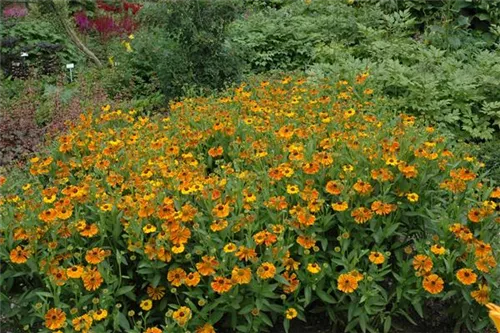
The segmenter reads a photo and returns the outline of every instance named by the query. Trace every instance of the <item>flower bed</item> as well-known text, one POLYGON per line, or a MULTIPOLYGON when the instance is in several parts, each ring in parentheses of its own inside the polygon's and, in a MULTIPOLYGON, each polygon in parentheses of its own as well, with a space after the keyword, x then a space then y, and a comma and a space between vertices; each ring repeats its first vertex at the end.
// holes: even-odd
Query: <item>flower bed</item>
POLYGON ((449 302, 449 316, 472 330, 480 330, 489 324, 484 303, 499 301, 496 239, 500 228, 497 206, 500 190, 481 175, 481 163, 441 136, 434 128, 421 126, 414 117, 381 110, 363 73, 350 82, 314 85, 300 78, 286 77, 279 81, 245 84, 218 97, 187 99, 171 105, 171 115, 162 119, 144 117, 134 112, 103 107, 99 114, 87 114, 54 144, 48 152, 32 159, 28 171, 0 178, 2 284, 3 303, 2 313, 28 327, 42 324, 49 330, 154 332, 214 332, 218 326, 228 326, 240 332, 260 332, 282 323, 287 331, 291 320, 306 319, 308 311, 324 311, 335 325, 349 331, 389 331, 393 317, 425 316, 424 301, 449 302))

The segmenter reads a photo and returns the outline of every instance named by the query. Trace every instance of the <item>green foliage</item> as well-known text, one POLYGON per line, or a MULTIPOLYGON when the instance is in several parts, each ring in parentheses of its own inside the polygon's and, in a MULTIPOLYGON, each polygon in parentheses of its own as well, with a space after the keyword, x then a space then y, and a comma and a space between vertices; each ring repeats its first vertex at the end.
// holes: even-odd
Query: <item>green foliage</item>
POLYGON ((171 1, 159 4, 150 4, 143 9, 141 13, 145 18, 147 25, 152 27, 155 44, 151 46, 150 39, 141 41, 141 37, 133 40, 132 47, 137 50, 137 62, 143 64, 147 62, 148 70, 154 69, 158 74, 161 84, 162 93, 169 99, 180 96, 186 87, 193 86, 206 90, 222 88, 228 82, 237 80, 240 75, 240 59, 225 41, 225 28, 241 12, 241 7, 237 1, 205 1, 171 1), (145 58, 152 58, 148 62, 145 58))
POLYGON ((93 1, 83 0, 68 0, 68 10, 72 13, 80 11, 93 12, 96 10, 96 5, 97 3, 93 1))
POLYGON ((440 22, 447 22, 457 26, 465 26, 468 28, 482 31, 490 25, 499 23, 500 15, 500 1, 496 0, 416 0, 408 1, 386 0, 368 0, 364 1, 359 1, 360 5, 366 5, 370 6, 377 5, 385 11, 390 12, 401 10, 411 10, 412 14, 423 27, 440 22))
POLYGON ((293 2, 295 0, 244 0, 245 4, 245 6, 250 7, 261 8, 259 9, 266 8, 273 8, 278 9, 284 6, 293 2))
POLYGON ((26 67, 34 67, 43 74, 49 74, 57 72, 61 70, 63 64, 82 60, 82 56, 64 33, 59 32, 57 26, 49 20, 31 19, 27 18, 18 22, 6 21, 0 23, 0 35, 2 42, 0 49, 2 60, 2 66, 8 73, 12 62, 23 62, 26 67), (20 56, 21 52, 26 52, 30 55, 22 60, 20 56))
POLYGON ((307 65, 311 64, 315 47, 324 44, 328 44, 334 41, 346 45, 353 44, 359 36, 356 21, 366 21, 370 17, 372 22, 382 18, 383 12, 375 8, 369 12, 363 9, 357 10, 340 1, 313 1, 309 4, 297 1, 279 10, 267 9, 233 23, 230 29, 230 38, 233 44, 242 50, 253 71, 260 72, 278 68, 284 70, 299 69, 305 69, 307 65))

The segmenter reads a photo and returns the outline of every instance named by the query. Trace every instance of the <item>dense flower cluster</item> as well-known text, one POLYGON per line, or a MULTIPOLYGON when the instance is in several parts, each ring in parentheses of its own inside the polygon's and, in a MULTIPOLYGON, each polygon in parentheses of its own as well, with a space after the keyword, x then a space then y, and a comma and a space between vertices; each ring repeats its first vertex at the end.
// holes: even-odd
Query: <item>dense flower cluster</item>
POLYGON ((213 332, 223 323, 244 328, 246 332, 258 332, 282 317, 286 329, 293 318, 304 318, 306 306, 321 303, 334 321, 352 331, 355 327, 390 328, 390 317, 410 313, 413 306, 420 314, 424 300, 431 297, 450 299, 467 312, 456 320, 470 320, 467 325, 483 324, 478 315, 486 316, 484 304, 500 300, 490 287, 498 280, 497 254, 491 242, 499 231, 498 203, 500 188, 495 188, 480 175, 481 164, 473 157, 462 153, 431 127, 422 127, 409 115, 397 115, 380 109, 371 89, 364 86, 369 74, 360 74, 350 82, 310 84, 305 79, 286 77, 279 81, 244 84, 219 97, 188 99, 172 104, 169 117, 151 118, 106 106, 97 114, 85 114, 66 135, 61 135, 50 153, 31 158, 28 175, 0 179, 1 201, 1 258, 10 262, 6 270, 21 271, 26 264, 35 269, 43 282, 41 304, 33 309, 51 331, 66 326, 85 333, 95 327, 141 332, 213 332))

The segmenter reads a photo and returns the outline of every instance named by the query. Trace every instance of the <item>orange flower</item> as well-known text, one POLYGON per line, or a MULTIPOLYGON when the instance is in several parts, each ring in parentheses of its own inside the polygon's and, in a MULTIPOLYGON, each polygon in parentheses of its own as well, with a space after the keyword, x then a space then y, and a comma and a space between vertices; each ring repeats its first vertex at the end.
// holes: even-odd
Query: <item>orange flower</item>
POLYGON ((331 205, 333 209, 333 210, 338 211, 344 211, 348 209, 348 203, 344 201, 345 202, 340 202, 332 203, 331 205))
POLYGON ((202 262, 196 263, 196 267, 198 271, 202 276, 206 276, 213 275, 219 264, 219 262, 212 256, 206 256, 202 257, 202 262))
POLYGON ((239 268, 238 266, 234 266, 231 277, 233 283, 242 284, 246 284, 250 283, 252 275, 250 268, 239 268))
POLYGON ((257 270, 257 275, 262 279, 267 279, 272 278, 274 277, 276 272, 276 268, 272 263, 268 262, 265 262, 259 266, 257 270))
POLYGON ((83 267, 79 265, 75 265, 67 269, 66 271, 69 278, 80 279, 84 271, 83 267))
POLYGON ((430 272, 433 267, 433 265, 432 261, 428 256, 419 254, 414 257, 413 262, 413 266, 416 271, 421 272, 430 272))
POLYGON ((160 329, 156 327, 150 327, 152 328, 148 328, 143 332, 146 333, 160 333, 164 332, 160 329))
POLYGON ((355 291, 358 287, 358 282, 356 278, 350 274, 341 274, 338 279, 337 288, 341 291, 345 293, 351 293, 355 291))
POLYGON ((15 247, 17 248, 11 250, 10 255, 10 259, 13 263, 20 264, 26 263, 29 257, 29 251, 20 246, 15 247))
POLYGON ((239 260, 250 261, 254 260, 257 256, 257 254, 254 249, 248 248, 244 246, 240 246, 238 250, 235 254, 236 256, 239 260))
POLYGON ((211 283, 211 286, 214 291, 220 294, 227 292, 232 288, 232 284, 231 280, 217 275, 211 283))
POLYGON ((316 217, 312 214, 307 211, 307 210, 303 210, 298 213, 297 214, 297 218, 300 224, 307 226, 309 226, 313 225, 316 219, 316 217))
POLYGON ((95 268, 90 268, 92 269, 88 269, 83 273, 81 278, 82 278, 85 289, 89 291, 93 291, 99 288, 103 281, 103 279, 99 271, 95 268))
POLYGON ((68 205, 66 206, 62 206, 57 209, 57 218, 62 219, 60 220, 65 220, 69 219, 72 215, 73 211, 73 207, 72 205, 68 205))
POLYGON ((87 251, 85 257, 86 261, 91 264, 98 264, 101 262, 110 254, 109 251, 104 250, 98 247, 96 247, 89 250, 87 251))
POLYGON ((436 274, 431 274, 426 276, 425 276, 423 280, 423 288, 428 292, 432 294, 436 294, 440 293, 443 289, 444 287, 444 283, 443 279, 436 274))
POLYGON ((210 156, 216 158, 214 157, 222 156, 223 152, 224 152, 223 147, 219 146, 217 147, 213 147, 208 150, 208 153, 210 156))
POLYGON ((489 269, 496 267, 497 263, 494 257, 490 255, 479 258, 480 259, 476 260, 475 265, 477 269, 483 272, 487 273, 491 270, 489 269))
POLYGON ((294 273, 291 274, 287 271, 282 274, 283 278, 287 280, 288 284, 289 285, 282 285, 282 288, 285 294, 289 294, 294 292, 299 286, 300 282, 297 277, 298 276, 294 273))
POLYGON ((216 232, 224 230, 226 227, 227 229, 228 224, 227 220, 222 219, 214 221, 210 226, 210 229, 214 232, 216 232))
POLYGON ((92 317, 87 314, 84 314, 83 316, 77 317, 72 320, 72 323, 75 331, 79 331, 88 332, 91 326, 93 321, 92 317))
POLYGON ((391 213, 392 211, 396 209, 396 206, 391 204, 384 203, 381 201, 374 201, 371 206, 371 210, 376 213, 374 214, 381 215, 387 215, 391 213))
POLYGON ((354 190, 362 195, 366 195, 370 193, 373 189, 373 188, 370 183, 365 182, 361 180, 359 180, 353 185, 354 190))
POLYGON ((482 241, 476 241, 474 245, 475 245, 475 255, 478 257, 483 257, 491 254, 492 250, 491 245, 482 241))
POLYGON ((500 186, 494 189, 490 195, 490 198, 495 198, 499 199, 500 197, 500 186))
POLYGON ((368 208, 364 207, 360 207, 355 209, 351 212, 351 215, 354 219, 356 223, 361 224, 365 223, 366 222, 372 218, 373 214, 368 208))
POLYGON ((476 282, 477 278, 477 276, 471 269, 463 268, 459 270, 458 270, 456 274, 457 279, 463 284, 466 285, 470 285, 476 282))
POLYGON ((432 252, 436 255, 443 255, 446 251, 446 249, 442 246, 439 244, 435 244, 431 246, 431 252, 432 252))
POLYGON ((316 245, 316 241, 312 237, 304 236, 305 235, 301 235, 297 237, 297 240, 296 240, 299 245, 306 249, 309 249, 316 245))
POLYGON ((469 220, 474 223, 479 223, 483 218, 483 213, 481 209, 475 208, 471 208, 473 209, 469 210, 468 215, 467 215, 469 220))
POLYGON ((315 174, 319 171, 320 167, 318 163, 314 162, 309 162, 311 163, 304 163, 302 166, 302 170, 307 174, 315 174))
POLYGON ((212 325, 208 323, 205 323, 204 325, 197 328, 195 332, 196 333, 216 333, 216 332, 212 325))
POLYGON ((178 287, 182 285, 183 284, 185 280, 187 275, 185 271, 181 268, 176 268, 169 271, 167 275, 167 279, 174 287, 178 287))
POLYGON ((379 252, 372 251, 369 256, 369 258, 370 262, 371 262, 378 265, 383 263, 385 262, 385 258, 383 254, 379 252))
POLYGON ((98 225, 94 223, 92 224, 85 224, 85 226, 79 230, 81 236, 89 238, 94 236, 98 234, 99 230, 98 225))
POLYGON ((471 297, 472 297, 480 304, 486 305, 489 301, 489 293, 490 289, 487 285, 483 284, 479 284, 479 289, 471 292, 471 297))
POLYGON ((193 287, 197 286, 200 281, 200 274, 197 272, 190 272, 186 277, 184 283, 187 285, 185 286, 193 287))
POLYGON ((58 213, 58 211, 52 208, 51 208, 49 209, 48 209, 39 214, 38 217, 43 221, 47 223, 54 221, 57 217, 58 213))
POLYGON ((66 314, 61 309, 55 308, 50 308, 45 315, 45 325, 48 329, 53 330, 59 329, 63 327, 66 320, 66 314))
POLYGON ((57 286, 61 286, 64 285, 68 278, 64 269, 60 268, 53 268, 50 273, 51 275, 54 279, 54 281, 57 286))
POLYGON ((212 213, 215 216, 219 218, 224 218, 228 216, 230 212, 230 209, 229 204, 218 204, 213 208, 212 213))

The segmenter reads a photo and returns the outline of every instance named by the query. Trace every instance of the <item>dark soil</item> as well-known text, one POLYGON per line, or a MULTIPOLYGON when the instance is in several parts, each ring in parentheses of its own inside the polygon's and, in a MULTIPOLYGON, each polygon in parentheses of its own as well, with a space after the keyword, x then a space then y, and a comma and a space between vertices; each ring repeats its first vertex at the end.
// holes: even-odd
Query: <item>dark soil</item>
MULTIPOLYGON (((429 299, 424 306, 425 319, 420 318, 416 312, 410 313, 411 317, 416 321, 417 325, 413 325, 405 317, 393 318, 391 333, 454 333, 455 323, 447 314, 447 309, 451 304, 440 302, 435 302, 429 299)), ((291 321, 289 333, 340 333, 344 330, 332 326, 327 314, 321 313, 311 313, 307 315, 308 321, 307 323, 297 319, 291 321)), ((271 328, 266 332, 273 333, 286 333, 282 325, 282 320, 278 320, 275 328, 271 328)), ((232 333, 237 332, 230 329, 217 328, 217 332, 224 333, 232 333)), ((480 333, 496 333, 493 329, 486 329, 480 333)), ((466 328, 462 328, 458 333, 470 333, 466 328)))

